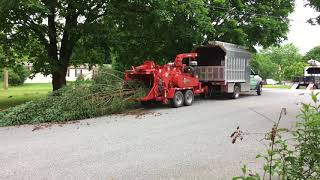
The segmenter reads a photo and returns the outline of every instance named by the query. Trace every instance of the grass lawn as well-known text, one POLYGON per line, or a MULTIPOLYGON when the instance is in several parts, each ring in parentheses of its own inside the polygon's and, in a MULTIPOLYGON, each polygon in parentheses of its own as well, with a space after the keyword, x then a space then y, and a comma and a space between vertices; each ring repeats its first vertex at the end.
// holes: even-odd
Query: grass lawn
POLYGON ((51 83, 41 84, 25 84, 21 86, 13 86, 6 90, 3 89, 3 84, 4 83, 0 82, 0 111, 23 103, 43 97, 49 93, 52 89, 51 83))
POLYGON ((276 88, 285 89, 289 89, 292 87, 288 85, 263 85, 264 88, 276 88))

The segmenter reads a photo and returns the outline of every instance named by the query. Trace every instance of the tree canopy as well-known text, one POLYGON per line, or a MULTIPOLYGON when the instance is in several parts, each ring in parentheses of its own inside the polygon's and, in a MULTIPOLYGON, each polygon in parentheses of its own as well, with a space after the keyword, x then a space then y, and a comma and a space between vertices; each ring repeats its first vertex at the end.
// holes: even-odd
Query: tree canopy
POLYGON ((66 84, 65 78, 68 65, 87 63, 92 64, 113 63, 117 69, 124 70, 130 66, 139 64, 147 59, 154 59, 159 63, 170 61, 176 54, 190 51, 196 45, 203 44, 210 40, 217 40, 229 42, 249 47, 253 50, 256 45, 266 47, 279 44, 286 38, 289 24, 288 15, 294 10, 294 0, 261 1, 257 0, 248 1, 242 0, 145 0, 134 1, 130 0, 93 0, 89 1, 81 0, 0 0, 0 32, 24 49, 28 53, 29 61, 33 63, 35 72, 40 72, 53 77, 53 90, 59 89, 66 84))
POLYGON ((271 78, 281 82, 281 81, 286 80, 292 80, 293 77, 303 75, 304 69, 306 62, 304 62, 302 57, 299 53, 299 49, 292 44, 288 44, 280 47, 271 47, 263 50, 255 55, 251 63, 253 69, 261 75, 265 79, 271 78))
POLYGON ((0 69, 5 68, 15 68, 16 66, 20 66, 24 61, 28 61, 28 54, 25 50, 28 45, 26 42, 25 44, 19 43, 14 43, 14 40, 11 39, 6 36, 5 34, 1 33, 0 34, 0 43, 1 41, 0 48, 0 69))
POLYGON ((91 1, 77 0, 5 0, 0 0, 0 29, 2 33, 14 40, 16 44, 23 44, 29 41, 32 45, 31 51, 33 56, 32 61, 34 64, 35 71, 43 72, 45 74, 51 74, 53 78, 53 89, 57 90, 67 83, 65 78, 67 69, 76 44, 85 35, 93 33, 102 17, 106 15, 106 7, 108 1, 98 0, 91 1))
POLYGON ((112 12, 107 22, 107 27, 112 27, 111 42, 115 55, 115 63, 121 69, 125 69, 132 65, 136 65, 147 59, 154 59, 158 62, 166 62, 174 58, 176 54, 190 51, 195 44, 201 44, 211 40, 216 40, 223 41, 245 46, 253 50, 255 46, 267 47, 271 45, 276 45, 285 40, 289 22, 288 15, 294 10, 294 1, 290 0, 270 1, 250 1, 213 0, 209 1, 197 0, 166 0, 168 1, 158 0, 153 1, 145 0, 143 1, 134 1, 124 3, 121 1, 113 6, 112 12))
POLYGON ((320 46, 317 46, 313 48, 308 52, 307 52, 304 58, 306 61, 313 59, 314 60, 320 61, 320 46))
MULTIPOLYGON (((320 12, 320 1, 318 0, 307 0, 307 4, 306 5, 313 8, 314 9, 318 12, 320 12)), ((315 25, 316 24, 320 25, 320 15, 316 17, 310 17, 309 22, 310 23, 315 25)))
POLYGON ((211 22, 213 22, 213 32, 209 37, 209 39, 218 39, 224 41, 246 46, 252 48, 257 45, 265 47, 278 44, 284 40, 288 31, 288 27, 289 21, 288 16, 294 9, 294 1, 290 0, 264 1, 255 0, 251 1, 237 0, 238 1, 228 0, 216 0, 207 5, 209 6, 211 22))

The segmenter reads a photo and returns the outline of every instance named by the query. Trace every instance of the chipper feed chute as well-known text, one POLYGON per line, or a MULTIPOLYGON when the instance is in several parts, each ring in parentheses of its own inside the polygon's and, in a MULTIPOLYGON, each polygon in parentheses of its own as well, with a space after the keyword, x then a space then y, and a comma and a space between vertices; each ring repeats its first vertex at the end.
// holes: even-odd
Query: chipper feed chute
POLYGON ((158 83, 156 76, 157 72, 157 68, 158 69, 153 61, 146 61, 143 65, 136 67, 132 67, 132 70, 127 70, 125 74, 125 80, 127 81, 131 81, 140 82, 144 87, 147 92, 145 97, 143 97, 135 99, 133 100, 140 101, 149 101, 155 99, 157 96, 157 89, 156 91, 157 86, 156 83, 158 83))

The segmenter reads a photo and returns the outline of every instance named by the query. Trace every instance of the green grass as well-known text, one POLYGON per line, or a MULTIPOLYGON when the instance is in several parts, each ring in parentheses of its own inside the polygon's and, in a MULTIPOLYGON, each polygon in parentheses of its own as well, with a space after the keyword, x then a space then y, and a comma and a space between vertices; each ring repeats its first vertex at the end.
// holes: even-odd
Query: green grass
POLYGON ((40 98, 46 96, 52 89, 52 87, 50 83, 42 84, 25 84, 21 86, 10 86, 8 90, 4 90, 3 88, 3 84, 4 83, 0 82, 0 111, 14 106, 22 104, 26 102, 40 98))
POLYGON ((285 89, 289 89, 292 87, 288 85, 263 85, 264 88, 274 88, 285 89))

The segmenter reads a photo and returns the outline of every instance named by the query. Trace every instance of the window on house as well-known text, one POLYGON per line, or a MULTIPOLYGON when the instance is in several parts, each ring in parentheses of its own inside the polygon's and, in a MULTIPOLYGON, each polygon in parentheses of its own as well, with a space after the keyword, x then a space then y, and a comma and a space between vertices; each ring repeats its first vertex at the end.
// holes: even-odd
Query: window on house
POLYGON ((82 69, 75 69, 75 77, 83 76, 82 75, 82 69))

